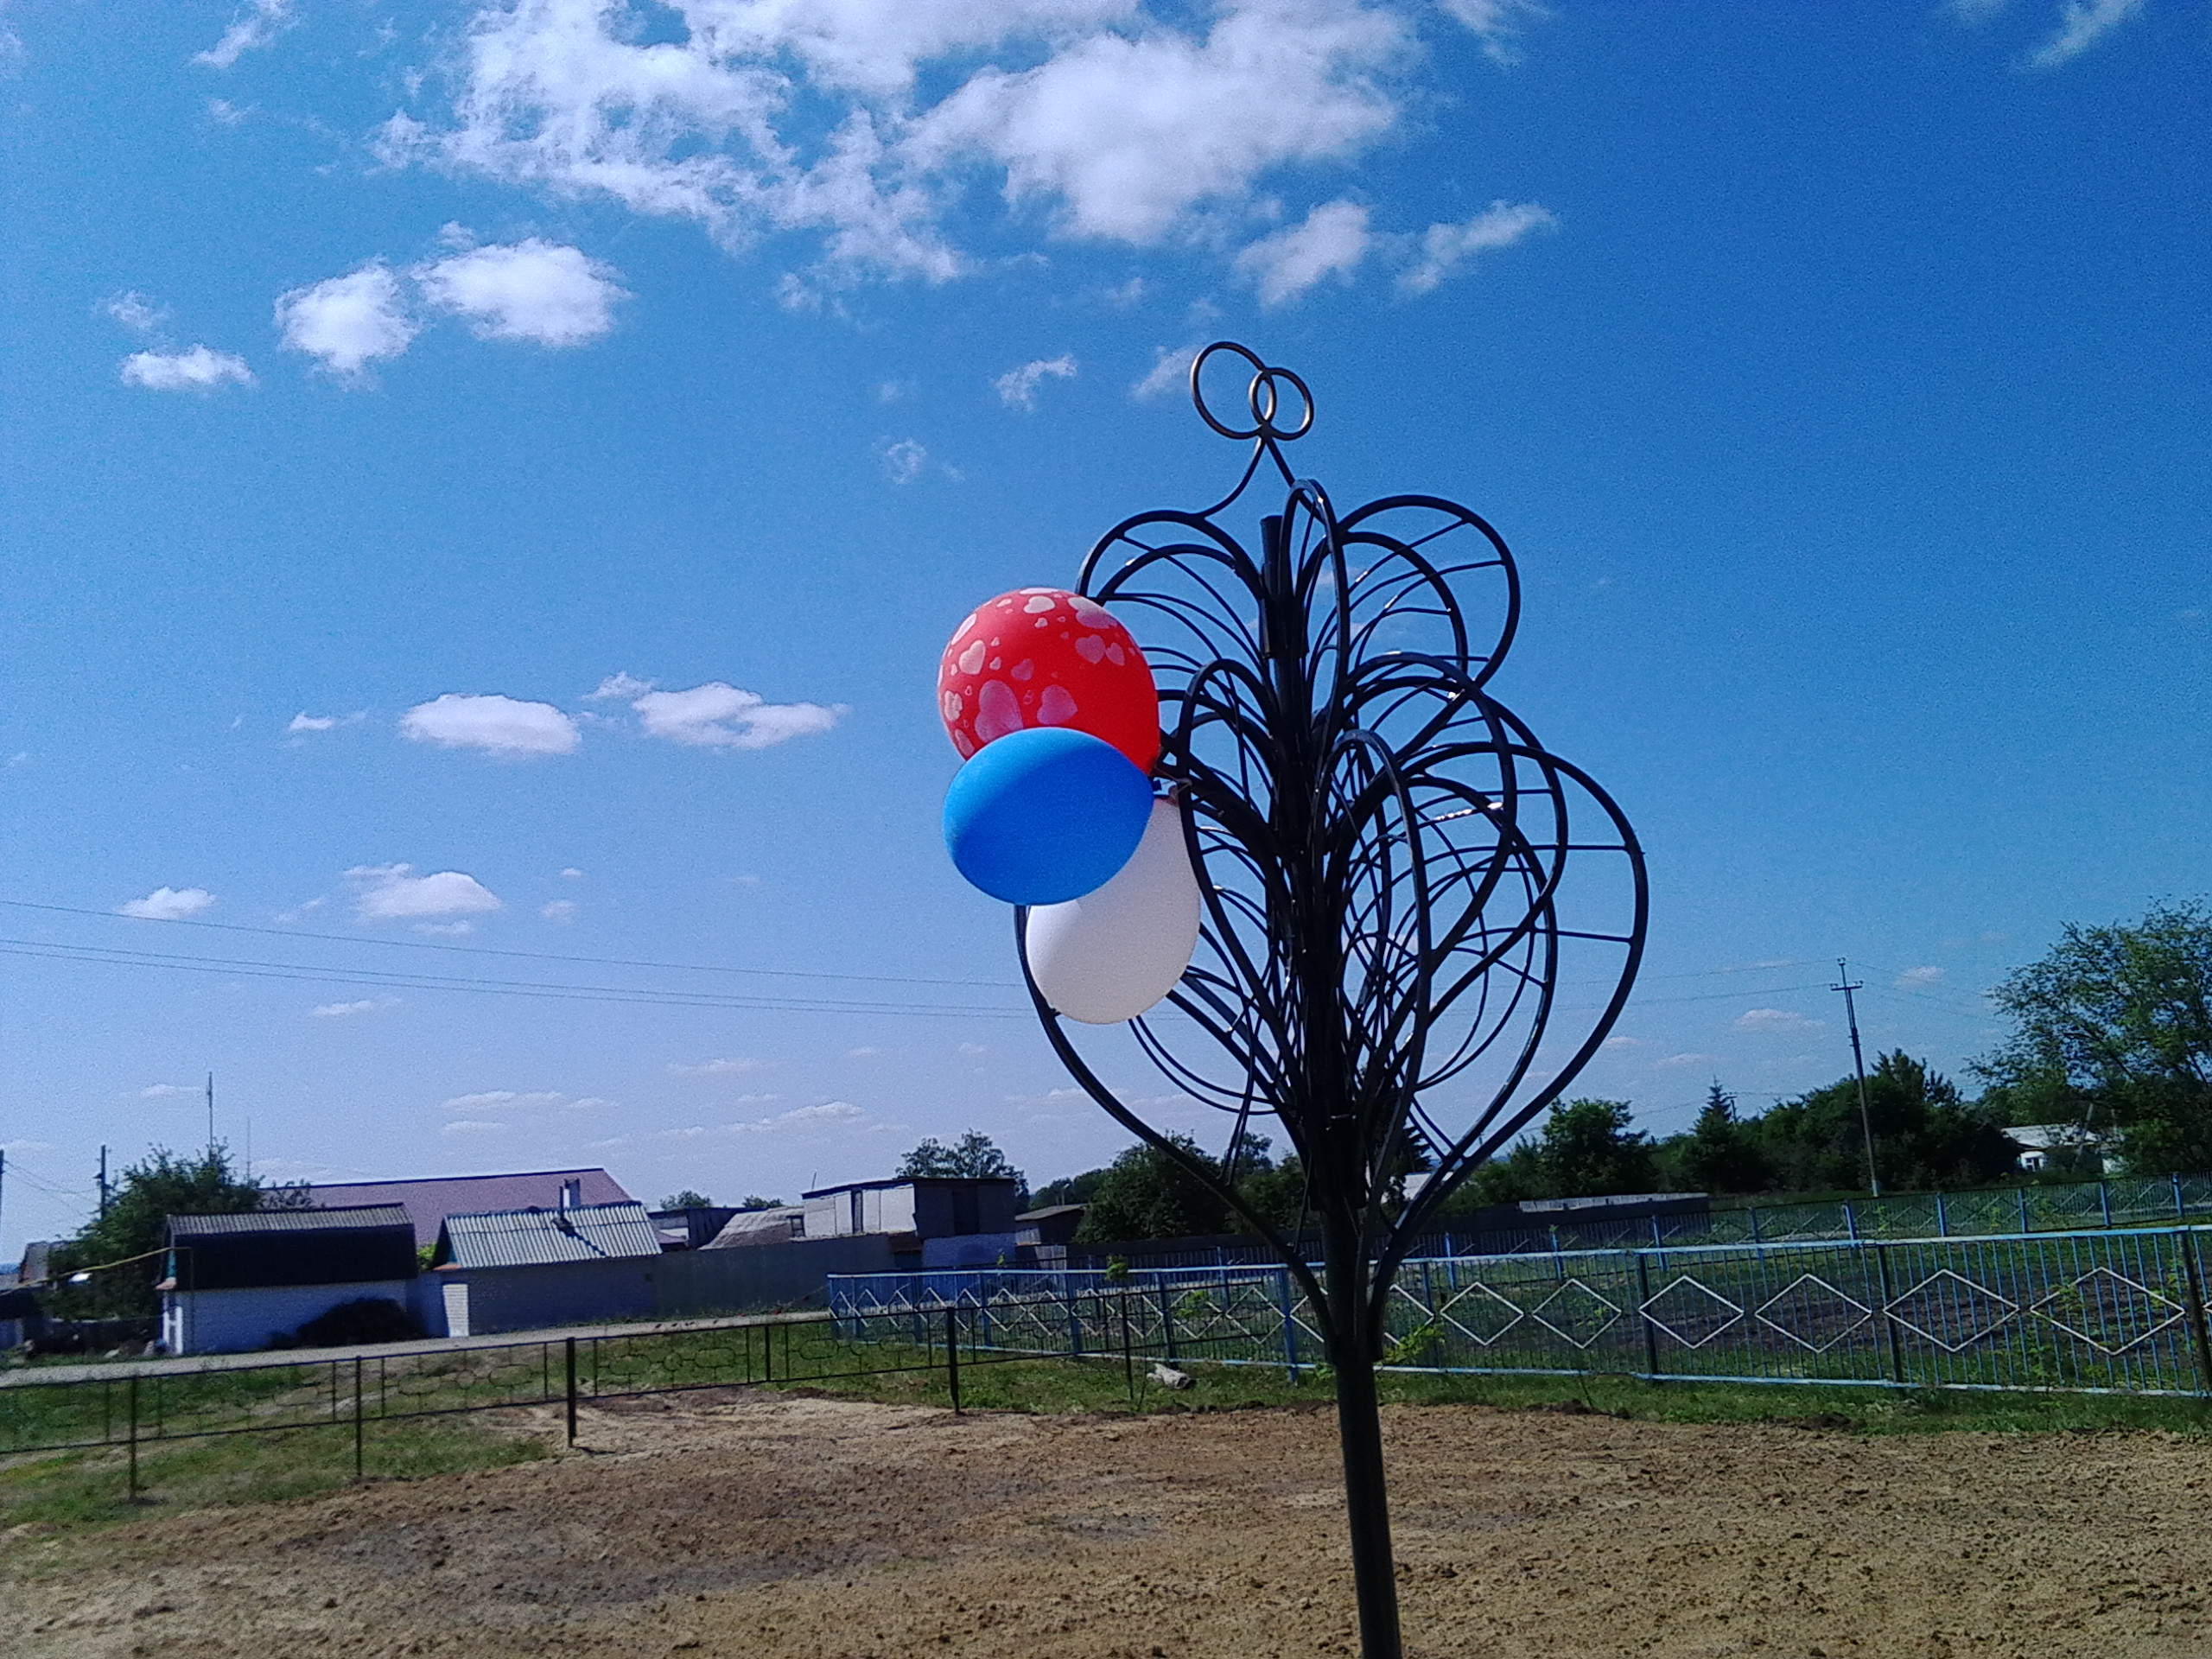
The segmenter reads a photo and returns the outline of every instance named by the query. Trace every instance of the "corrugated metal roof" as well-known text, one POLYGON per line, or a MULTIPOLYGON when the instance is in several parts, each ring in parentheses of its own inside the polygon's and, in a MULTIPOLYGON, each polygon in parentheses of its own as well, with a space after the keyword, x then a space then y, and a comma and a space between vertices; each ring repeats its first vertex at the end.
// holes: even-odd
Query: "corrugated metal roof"
POLYGON ((879 1190, 906 1186, 999 1185, 1014 1186, 1018 1185, 1014 1177, 915 1176, 849 1182, 802 1192, 802 1198, 813 1199, 857 1190, 879 1190))
POLYGON ((561 1209, 538 1209, 446 1216, 438 1253, 442 1265, 472 1268, 581 1260, 659 1255, 662 1247, 656 1230, 642 1203, 630 1201, 561 1209))
POLYGON ((400 1180, 313 1184, 308 1192, 314 1202, 328 1205, 397 1204, 405 1206, 413 1222, 418 1244, 431 1244, 438 1239, 441 1224, 448 1215, 521 1211, 533 1207, 550 1209, 560 1206, 563 1185, 575 1183, 575 1203, 588 1205, 629 1202, 632 1197, 602 1168, 588 1167, 400 1180))
POLYGON ((395 1204, 369 1205, 259 1211, 206 1215, 173 1215, 166 1219, 172 1237, 226 1234, 286 1234, 410 1225, 410 1218, 404 1206, 395 1204))
POLYGON ((805 1205, 774 1206, 757 1211, 741 1211, 732 1217, 713 1240, 702 1248, 719 1249, 781 1243, 804 1236, 805 1205))

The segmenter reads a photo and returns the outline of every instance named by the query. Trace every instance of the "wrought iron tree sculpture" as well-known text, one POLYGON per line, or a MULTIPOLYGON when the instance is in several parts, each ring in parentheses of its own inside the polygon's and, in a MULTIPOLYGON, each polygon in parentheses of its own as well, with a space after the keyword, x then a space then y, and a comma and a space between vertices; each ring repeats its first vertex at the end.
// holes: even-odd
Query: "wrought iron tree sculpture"
POLYGON ((1400 1646, 1376 1386, 1395 1271, 1441 1205, 1473 1170, 1552 1103, 1596 1051, 1625 1002, 1643 949, 1648 897, 1642 851, 1623 813, 1590 777, 1548 750, 1489 690, 1516 630, 1519 578, 1503 538, 1472 511, 1435 496, 1391 495, 1339 516, 1321 486, 1292 474, 1283 448, 1311 429, 1314 405, 1302 379, 1222 341, 1193 360, 1192 397, 1208 427, 1253 448, 1236 487, 1203 512, 1147 511, 1113 528, 1084 560, 1080 590, 1114 608, 1135 632, 1160 683, 1164 753, 1158 771, 1179 798, 1206 908, 1198 955, 1168 1001, 1122 1027, 1178 1090, 1219 1109, 1233 1125, 1222 1161, 1196 1156, 1124 1103, 1086 1052, 1102 1028, 1070 1027, 1029 980, 1044 1030, 1076 1080, 1107 1113, 1206 1185, 1273 1246, 1307 1294, 1335 1378, 1361 1632, 1367 1659, 1398 1659, 1400 1646), (1239 1197, 1236 1166, 1248 1123, 1272 1116, 1305 1172, 1306 1215, 1287 1236, 1239 1197), (1266 480, 1266 462, 1287 490, 1251 551, 1224 526, 1224 514, 1266 480), (1248 416, 1224 422, 1208 407, 1202 381, 1223 359, 1249 365, 1248 416), (1325 1261, 1317 1275, 1294 1239, 1318 1227, 1325 1261))

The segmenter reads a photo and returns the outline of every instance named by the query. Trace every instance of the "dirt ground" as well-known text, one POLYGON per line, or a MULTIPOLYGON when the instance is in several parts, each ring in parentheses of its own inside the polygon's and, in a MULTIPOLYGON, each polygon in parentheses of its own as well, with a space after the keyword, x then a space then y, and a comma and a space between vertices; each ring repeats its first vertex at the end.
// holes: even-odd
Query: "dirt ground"
MULTIPOLYGON (((480 1474, 371 1486, 288 1504, 187 1514, 79 1539, 0 1537, 0 1651, 16 1659, 54 1656, 719 1656, 1255 1659, 1355 1651, 1331 1416, 1281 1410, 1069 1421, 735 1394, 649 1400, 585 1416, 583 1452, 480 1474)), ((1422 1656, 1757 1656, 1764 1659, 2212 1656, 2212 1545, 2205 1445, 2165 1433, 1890 1435, 1770 1427, 1665 1425, 1578 1415, 1435 1406, 1392 1408, 1386 1418, 1408 1652, 1422 1656)))

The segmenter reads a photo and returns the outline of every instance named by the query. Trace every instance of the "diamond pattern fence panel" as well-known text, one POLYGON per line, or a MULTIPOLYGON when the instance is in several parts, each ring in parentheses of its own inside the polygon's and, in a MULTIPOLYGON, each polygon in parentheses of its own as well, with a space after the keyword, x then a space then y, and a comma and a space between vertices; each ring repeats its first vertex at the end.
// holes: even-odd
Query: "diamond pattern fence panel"
MULTIPOLYGON (((2100 1230, 2082 1233, 1661 1248, 1417 1260, 1403 1265, 1392 1288, 1387 1366, 1445 1372, 1624 1373, 1665 1379, 2184 1393, 2212 1393, 2212 1354, 2202 1304, 2204 1236, 2195 1230, 2100 1230)), ((1113 1281, 1102 1274, 1018 1272, 868 1275, 830 1281, 837 1323, 861 1341, 863 1327, 960 1308, 978 1351, 1100 1357, 1128 1348, 1173 1359, 1303 1367, 1321 1358, 1312 1313, 1287 1272, 1262 1268, 1135 1271, 1113 1281)))

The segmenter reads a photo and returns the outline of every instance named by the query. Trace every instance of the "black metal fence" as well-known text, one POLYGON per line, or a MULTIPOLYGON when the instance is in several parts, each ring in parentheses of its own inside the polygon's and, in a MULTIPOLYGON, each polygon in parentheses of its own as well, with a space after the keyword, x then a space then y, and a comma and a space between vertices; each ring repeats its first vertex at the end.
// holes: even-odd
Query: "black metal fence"
MULTIPOLYGON (((142 1491, 141 1453, 188 1441, 313 1430, 350 1437, 356 1478, 372 1473, 372 1431, 385 1425, 497 1411, 556 1409, 564 1413, 568 1441, 575 1443, 580 1407, 616 1400, 719 1389, 924 1372, 941 1376, 956 1413, 962 1408, 962 1370, 1032 1357, 1031 1353, 991 1340, 991 1319, 957 1303, 936 1310, 833 1319, 825 1313, 754 1318, 613 1334, 545 1336, 410 1350, 204 1366, 118 1363, 108 1375, 44 1381, 34 1369, 0 1382, 0 1458, 94 1450, 120 1454, 119 1478, 132 1498, 142 1491)), ((1109 1352, 1133 1385, 1136 1360, 1151 1356, 1125 1319, 1120 1344, 1109 1352)))

